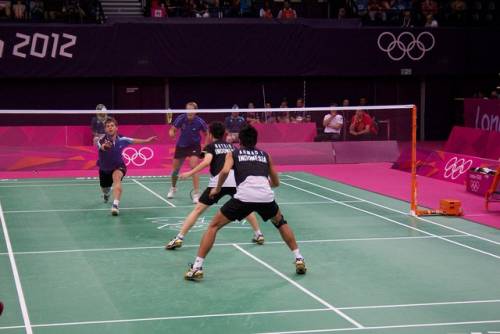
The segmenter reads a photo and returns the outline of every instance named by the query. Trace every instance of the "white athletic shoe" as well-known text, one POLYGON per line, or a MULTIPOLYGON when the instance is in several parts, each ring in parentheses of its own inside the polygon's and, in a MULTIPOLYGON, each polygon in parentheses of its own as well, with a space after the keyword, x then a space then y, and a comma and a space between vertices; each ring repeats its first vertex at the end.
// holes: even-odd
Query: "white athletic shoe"
POLYGON ((114 204, 113 203, 111 210, 111 214, 114 216, 118 216, 119 214, 119 210, 118 205, 114 204))
POLYGON ((177 188, 175 187, 171 187, 167 195, 167 198, 172 199, 170 198, 174 198, 175 192, 176 194, 177 188))
POLYGON ((200 194, 198 193, 193 193, 192 198, 192 200, 193 204, 197 204, 199 202, 200 194))

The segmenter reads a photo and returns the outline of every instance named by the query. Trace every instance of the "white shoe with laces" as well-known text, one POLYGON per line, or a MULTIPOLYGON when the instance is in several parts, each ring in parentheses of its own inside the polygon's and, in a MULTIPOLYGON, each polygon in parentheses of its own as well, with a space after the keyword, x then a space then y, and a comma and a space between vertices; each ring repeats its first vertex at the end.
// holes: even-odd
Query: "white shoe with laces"
POLYGON ((170 199, 174 198, 175 192, 176 194, 177 188, 175 187, 171 187, 167 195, 167 198, 170 199))

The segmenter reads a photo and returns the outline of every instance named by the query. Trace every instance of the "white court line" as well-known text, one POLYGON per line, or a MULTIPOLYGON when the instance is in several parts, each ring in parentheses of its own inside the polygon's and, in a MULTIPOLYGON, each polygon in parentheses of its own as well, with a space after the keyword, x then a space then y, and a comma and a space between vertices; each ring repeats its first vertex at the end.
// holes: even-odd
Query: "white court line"
MULTIPOLYGON (((368 203, 373 205, 379 207, 398 213, 406 215, 410 213, 401 211, 367 200, 339 191, 311 182, 289 175, 288 176, 289 178, 327 190, 336 193, 368 203)), ((485 241, 495 244, 500 245, 500 242, 489 239, 472 234, 459 229, 447 226, 422 217, 415 217, 416 219, 435 225, 451 230, 455 232, 466 234, 479 239, 485 241)))
POLYGON ((423 303, 409 304, 401 304, 383 305, 365 306, 343 307, 338 307, 338 309, 343 310, 348 310, 371 309, 376 309, 395 308, 418 307, 432 306, 447 305, 453 305, 472 304, 495 303, 500 303, 500 299, 496 299, 494 300, 482 300, 466 301, 444 302, 423 303))
MULTIPOLYGON (((500 255, 493 254, 470 246, 457 242, 420 229, 409 225, 404 224, 392 219, 360 208, 350 205, 346 203, 341 203, 333 199, 330 199, 332 201, 351 208, 355 210, 369 214, 385 220, 413 230, 421 232, 421 233, 434 236, 443 241, 457 245, 482 254, 490 256, 497 259, 500 259, 500 255)), ((311 194, 325 199, 329 199, 328 197, 324 196, 302 188, 289 184, 285 182, 280 182, 291 187, 311 194)), ((468 236, 473 236, 467 233, 463 233, 468 236)))
MULTIPOLYGON (((70 253, 84 252, 119 251, 136 250, 159 249, 163 249, 165 246, 139 246, 135 247, 126 247, 108 248, 74 249, 61 250, 39 251, 35 251, 15 252, 14 255, 30 255, 47 254, 70 253)), ((334 239, 309 240, 297 241, 300 244, 311 243, 347 242, 368 241, 385 241, 396 240, 419 239, 425 239, 436 238, 433 236, 416 236, 412 237, 386 237, 364 238, 334 239)), ((234 243, 216 243, 212 246, 233 246, 234 243)), ((284 244, 284 241, 266 241, 265 244, 284 244)), ((196 248, 200 246, 197 244, 190 245, 183 245, 182 248, 196 248)), ((236 244, 240 245, 256 245, 252 242, 245 242, 236 244)), ((448 235, 444 237, 468 237, 464 235, 448 235)), ((0 253, 0 255, 6 255, 9 253, 0 253)))
MULTIPOLYGON (((215 314, 194 315, 182 316, 171 316, 163 317, 145 318, 123 319, 112 320, 92 321, 75 322, 59 323, 37 324, 32 325, 33 328, 52 327, 75 326, 83 325, 102 324, 127 323, 152 321, 171 320, 193 319, 206 318, 231 317, 259 315, 276 314, 298 313, 309 312, 314 312, 329 311, 329 309, 306 309, 288 310, 266 311, 233 313, 215 314)), ((7 327, 0 327, 0 331, 2 329, 23 328, 23 326, 11 326, 7 327)))
POLYGON ((344 313, 334 306, 324 300, 312 292, 288 277, 264 261, 253 255, 236 244, 232 245, 243 253, 284 279, 288 282, 320 303, 325 306, 332 311, 358 328, 363 328, 365 327, 344 313))
POLYGON ((168 204, 172 207, 176 207, 175 205, 160 195, 158 194, 148 187, 144 185, 135 179, 131 180, 146 190, 151 193, 156 197, 168 204))
POLYGON ((257 334, 294 334, 317 333, 323 333, 334 332, 349 331, 370 330, 389 329, 410 328, 433 327, 443 326, 464 325, 483 324, 487 324, 500 323, 500 320, 487 320, 483 321, 474 321, 454 322, 434 323, 416 324, 402 325, 380 326, 369 326, 362 328, 339 328, 327 329, 309 330, 291 331, 269 332, 261 332, 257 334))
MULTIPOLYGON (((90 208, 86 209, 57 209, 35 210, 7 210, 3 212, 8 214, 17 213, 39 213, 62 212, 76 212, 99 211, 109 211, 109 208, 90 208)), ((314 201, 310 202, 286 202, 278 203, 281 205, 305 205, 328 204, 332 204, 332 201, 314 201)), ((120 210, 131 210, 154 209, 171 209, 174 207, 156 206, 149 206, 145 207, 121 207, 120 210)), ((189 205, 178 205, 174 208, 194 208, 194 203, 189 205)), ((215 204, 211 207, 221 207, 223 204, 215 204)), ((350 203, 354 201, 348 201, 345 203, 350 203)))
POLYGON ((32 329, 25 299, 17 267, 7 227, 1 203, 0 201, 0 220, 2 227, 5 241, 14 279, 17 293, 24 323, 24 327, 27 334, 33 334, 32 329))

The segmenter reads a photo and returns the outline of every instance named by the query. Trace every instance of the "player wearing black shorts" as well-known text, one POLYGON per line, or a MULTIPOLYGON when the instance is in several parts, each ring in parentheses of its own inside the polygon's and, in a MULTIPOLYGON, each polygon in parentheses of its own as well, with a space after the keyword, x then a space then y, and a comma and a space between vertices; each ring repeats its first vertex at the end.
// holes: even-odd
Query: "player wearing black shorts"
MULTIPOLYGON (((188 102, 186 105, 187 113, 179 115, 174 121, 169 131, 169 136, 174 139, 178 130, 180 130, 180 135, 177 141, 172 166, 172 173, 171 177, 172 183, 167 195, 169 199, 174 198, 177 190, 177 183, 179 171, 183 164, 185 159, 187 159, 192 170, 198 164, 198 160, 201 153, 201 137, 200 133, 206 134, 208 126, 203 119, 195 114, 195 110, 199 108, 195 102, 188 102)), ((197 204, 199 197, 199 178, 197 174, 192 174, 193 180, 193 193, 192 197, 193 203, 197 204)))
MULTIPOLYGON (((199 172, 210 165, 210 178, 208 186, 202 194, 198 202, 195 207, 185 220, 180 231, 175 238, 170 241, 165 247, 169 251, 181 247, 185 236, 192 227, 203 212, 209 207, 219 201, 219 199, 226 195, 233 197, 236 193, 236 185, 234 177, 234 172, 231 170, 219 193, 212 197, 209 196, 211 189, 217 185, 219 172, 221 171, 224 165, 226 154, 235 150, 234 146, 224 141, 225 127, 223 123, 219 122, 212 122, 209 127, 209 140, 212 142, 204 148, 204 157, 202 162, 192 170, 179 175, 180 179, 186 179, 199 172)), ((254 230, 254 236, 251 240, 260 245, 264 243, 264 237, 260 230, 255 214, 251 213, 245 217, 254 230)))
POLYGON ((304 259, 299 250, 292 230, 283 216, 274 198, 274 193, 271 188, 279 186, 279 177, 269 156, 266 152, 256 148, 257 140, 257 130, 249 124, 243 128, 239 134, 241 148, 227 154, 224 166, 219 175, 217 186, 211 190, 210 196, 215 196, 221 191, 222 187, 232 168, 237 186, 237 191, 233 198, 223 205, 213 218, 201 241, 196 259, 184 276, 188 280, 199 280, 203 278, 203 262, 215 241, 217 233, 223 226, 234 220, 242 219, 255 210, 265 221, 270 220, 279 231, 282 238, 294 254, 296 271, 297 274, 306 274, 306 269, 304 259))
POLYGON ((127 171, 122 155, 123 150, 129 145, 134 144, 140 144, 149 143, 157 139, 155 135, 146 139, 138 139, 126 137, 118 135, 118 124, 116 120, 110 117, 104 123, 106 134, 97 140, 96 145, 99 150, 99 158, 98 162, 99 168, 99 177, 100 185, 103 195, 104 202, 108 202, 110 195, 112 185, 114 198, 111 210, 113 216, 119 215, 119 203, 122 193, 122 187, 121 182, 127 171))

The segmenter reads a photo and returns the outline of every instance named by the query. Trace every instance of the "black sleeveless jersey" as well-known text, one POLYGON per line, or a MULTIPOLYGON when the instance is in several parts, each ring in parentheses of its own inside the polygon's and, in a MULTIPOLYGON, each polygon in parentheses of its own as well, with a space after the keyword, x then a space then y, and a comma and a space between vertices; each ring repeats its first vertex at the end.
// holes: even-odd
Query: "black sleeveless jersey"
POLYGON ((214 176, 218 175, 224 166, 226 154, 235 150, 235 148, 233 145, 222 140, 219 140, 207 145, 204 150, 206 153, 210 153, 213 157, 210 166, 210 175, 214 176))
POLYGON ((236 184, 239 185, 243 182, 250 176, 261 176, 267 179, 269 175, 269 157, 267 153, 261 150, 255 148, 251 149, 244 148, 242 149, 237 149, 233 151, 233 156, 234 164, 233 168, 235 173, 236 184))

